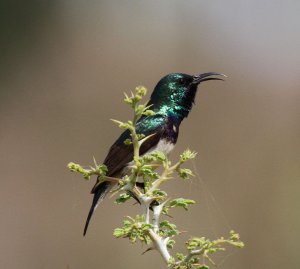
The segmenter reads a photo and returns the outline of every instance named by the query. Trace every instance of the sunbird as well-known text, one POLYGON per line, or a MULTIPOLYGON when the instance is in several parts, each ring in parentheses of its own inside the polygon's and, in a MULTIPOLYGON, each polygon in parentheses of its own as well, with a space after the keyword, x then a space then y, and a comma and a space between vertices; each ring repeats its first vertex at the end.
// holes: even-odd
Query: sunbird
MULTIPOLYGON (((226 77, 224 74, 211 72, 196 75, 191 75, 180 73, 172 73, 165 76, 158 82, 153 91, 147 106, 151 105, 150 109, 154 111, 156 115, 150 116, 143 116, 137 121, 136 128, 137 134, 142 134, 146 136, 151 136, 140 146, 140 156, 155 150, 160 151, 167 155, 172 151, 177 141, 179 131, 179 127, 183 119, 187 117, 192 108, 198 87, 202 82, 212 80, 224 80, 220 77, 226 77)), ((133 146, 125 144, 124 141, 131 138, 129 130, 125 130, 111 147, 103 163, 107 166, 108 170, 106 176, 111 177, 120 178, 126 175, 129 171, 128 167, 133 160, 133 146)), ((91 192, 94 196, 84 229, 84 235, 86 234, 89 223, 94 211, 97 206, 104 198, 107 194, 117 183, 110 181, 104 181, 100 183, 99 177, 91 192)))

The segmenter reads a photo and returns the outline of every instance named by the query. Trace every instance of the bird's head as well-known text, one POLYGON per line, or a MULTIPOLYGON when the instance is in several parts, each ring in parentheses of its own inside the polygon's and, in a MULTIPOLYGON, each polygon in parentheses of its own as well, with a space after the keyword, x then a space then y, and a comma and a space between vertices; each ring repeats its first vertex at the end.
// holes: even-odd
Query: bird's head
POLYGON ((180 73, 172 73, 167 75, 160 80, 156 86, 151 96, 149 104, 153 105, 151 109, 157 112, 160 112, 168 114, 173 114, 177 115, 182 118, 187 117, 187 116, 193 105, 198 86, 202 82, 210 80, 223 80, 217 76, 224 76, 226 75, 218 73, 210 72, 197 75, 191 75, 180 73))

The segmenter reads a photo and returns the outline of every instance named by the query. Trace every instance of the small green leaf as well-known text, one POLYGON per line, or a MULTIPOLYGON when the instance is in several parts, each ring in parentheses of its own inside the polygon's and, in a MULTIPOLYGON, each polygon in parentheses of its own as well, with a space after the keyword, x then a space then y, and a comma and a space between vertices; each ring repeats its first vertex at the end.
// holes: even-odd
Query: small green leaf
POLYGON ((101 176, 105 176, 107 174, 108 170, 107 166, 103 164, 96 166, 96 173, 101 176))
POLYGON ((173 248, 175 244, 175 240, 172 239, 168 240, 167 245, 167 246, 169 249, 173 249, 173 248))
POLYGON ((131 198, 131 195, 127 193, 122 193, 116 200, 115 202, 118 204, 124 203, 131 198))
POLYGON ((156 157, 158 161, 164 161, 166 160, 166 156, 163 152, 159 151, 155 151, 150 154, 155 157, 156 157))
POLYGON ((177 170, 180 177, 185 180, 188 179, 189 179, 190 176, 194 176, 194 175, 190 169, 184 168, 178 168, 178 170, 177 170))
POLYGON ((185 209, 186 210, 188 210, 188 206, 196 203, 195 202, 194 200, 193 200, 181 198, 176 198, 178 199, 171 200, 169 204, 171 208, 177 207, 181 207, 185 209))
POLYGON ((137 134, 137 138, 139 142, 141 140, 146 137, 145 136, 144 134, 137 134))
POLYGON ((125 236, 124 235, 124 229, 118 228, 117 227, 114 231, 113 235, 118 238, 125 236))
POLYGON ((132 144, 132 140, 130 139, 126 139, 125 141, 124 139, 124 144, 127 145, 131 145, 132 144))
POLYGON ((167 195, 167 193, 166 192, 159 189, 156 189, 152 191, 152 195, 156 197, 159 197, 157 196, 162 197, 166 197, 167 195))
POLYGON ((196 267, 196 269, 209 269, 209 266, 205 265, 201 265, 201 266, 196 267))
POLYGON ((166 160, 166 157, 164 153, 160 151, 154 151, 149 154, 146 154, 143 158, 146 163, 159 162, 161 163, 162 162, 166 160))
POLYGON ((169 211, 169 207, 168 206, 164 206, 162 212, 164 215, 168 215, 169 211))
POLYGON ((170 237, 178 234, 179 233, 175 224, 168 222, 170 221, 165 220, 161 222, 160 223, 160 232, 161 236, 168 237, 170 237))
POLYGON ((189 262, 189 263, 194 264, 198 264, 200 260, 198 257, 194 257, 190 259, 189 262))
POLYGON ((178 252, 177 251, 176 256, 179 261, 183 261, 186 257, 187 256, 182 253, 178 252))

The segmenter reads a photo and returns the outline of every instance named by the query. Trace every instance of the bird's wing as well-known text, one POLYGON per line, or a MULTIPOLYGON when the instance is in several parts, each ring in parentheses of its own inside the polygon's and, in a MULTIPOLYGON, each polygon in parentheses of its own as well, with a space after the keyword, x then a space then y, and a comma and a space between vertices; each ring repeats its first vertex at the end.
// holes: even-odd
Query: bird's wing
MULTIPOLYGON (((125 145, 124 142, 125 140, 130 138, 130 131, 126 129, 117 140, 111 147, 107 156, 104 161, 104 163, 108 168, 108 176, 112 176, 118 172, 126 166, 133 158, 133 145, 125 145)), ((138 122, 136 128, 136 132, 139 134, 143 134, 146 136, 153 135, 142 144, 140 150, 140 155, 142 155, 150 149, 157 144, 164 131, 165 122, 166 118, 160 115, 156 115, 153 117, 145 117, 138 122)))
MULTIPOLYGON (((124 142, 125 140, 130 138, 130 131, 126 129, 111 147, 103 163, 107 166, 108 170, 107 176, 111 176, 112 177, 120 172, 127 164, 133 160, 133 145, 125 145, 124 142)), ((150 117, 144 117, 139 120, 136 126, 136 132, 139 134, 143 134, 146 136, 152 135, 141 145, 140 150, 140 155, 142 155, 152 148, 157 145, 165 130, 166 122, 167 119, 161 115, 155 115, 150 117)), ((91 192, 94 193, 94 187, 91 192)))

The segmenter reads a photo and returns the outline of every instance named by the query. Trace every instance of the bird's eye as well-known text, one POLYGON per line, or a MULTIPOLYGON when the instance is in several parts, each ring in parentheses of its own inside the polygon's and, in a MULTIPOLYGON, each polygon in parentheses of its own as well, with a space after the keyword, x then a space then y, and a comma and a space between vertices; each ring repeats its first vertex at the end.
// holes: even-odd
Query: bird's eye
POLYGON ((185 80, 182 78, 180 78, 178 82, 179 82, 180 85, 184 85, 185 84, 185 80))

